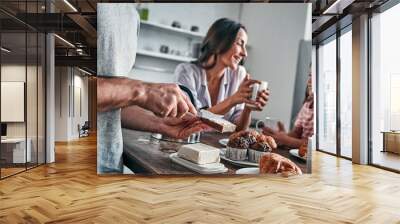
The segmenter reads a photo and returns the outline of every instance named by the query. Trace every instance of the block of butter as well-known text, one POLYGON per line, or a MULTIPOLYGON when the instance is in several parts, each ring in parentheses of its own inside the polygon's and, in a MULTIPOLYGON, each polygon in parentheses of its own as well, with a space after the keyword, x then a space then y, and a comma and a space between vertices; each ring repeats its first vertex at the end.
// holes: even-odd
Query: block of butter
POLYGON ((197 144, 188 144, 181 147, 178 152, 178 156, 182 158, 190 161, 194 163, 202 165, 203 164, 218 163, 220 160, 220 153, 219 149, 205 144, 199 143, 195 143, 197 144))

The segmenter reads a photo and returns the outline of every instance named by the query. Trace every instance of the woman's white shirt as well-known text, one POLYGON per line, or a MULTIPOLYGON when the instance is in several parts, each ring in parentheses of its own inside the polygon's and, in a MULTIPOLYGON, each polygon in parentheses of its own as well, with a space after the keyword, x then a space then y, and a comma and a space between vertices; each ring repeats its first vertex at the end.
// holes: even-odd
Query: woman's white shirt
MULTIPOLYGON (((212 107, 210 94, 208 89, 206 73, 204 69, 197 65, 192 63, 182 63, 177 66, 175 70, 175 75, 177 79, 177 84, 182 85, 188 88, 192 93, 195 101, 195 105, 197 109, 206 107, 208 108, 212 107)), ((243 66, 239 66, 238 69, 234 70, 226 68, 220 84, 219 91, 217 99, 217 103, 221 102, 234 94, 238 91, 240 85, 244 79, 246 75, 246 71, 243 66)), ((238 104, 232 108, 224 115, 224 119, 234 122, 240 115, 244 108, 244 104, 238 104)))

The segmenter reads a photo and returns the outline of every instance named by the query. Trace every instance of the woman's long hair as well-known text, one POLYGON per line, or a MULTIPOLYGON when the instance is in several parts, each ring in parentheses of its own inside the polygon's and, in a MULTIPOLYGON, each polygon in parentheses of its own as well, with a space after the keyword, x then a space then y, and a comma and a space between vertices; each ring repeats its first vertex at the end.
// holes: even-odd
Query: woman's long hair
MULTIPOLYGON (((221 18, 214 22, 207 32, 206 36, 203 41, 200 50, 200 55, 197 61, 193 62, 196 64, 205 69, 209 69, 213 68, 216 64, 218 56, 228 51, 234 43, 237 35, 241 27, 246 31, 246 28, 241 24, 227 18, 221 18), (208 65, 205 65, 211 57, 213 59, 212 63, 208 65)), ((241 64, 244 62, 242 60, 241 64)))

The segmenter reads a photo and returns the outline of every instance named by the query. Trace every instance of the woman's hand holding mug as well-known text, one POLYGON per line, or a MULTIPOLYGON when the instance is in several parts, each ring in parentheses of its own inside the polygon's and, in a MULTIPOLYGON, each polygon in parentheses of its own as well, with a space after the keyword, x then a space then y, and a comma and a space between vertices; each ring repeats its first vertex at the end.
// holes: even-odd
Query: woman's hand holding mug
POLYGON ((252 105, 256 105, 256 102, 251 100, 252 88, 252 86, 256 84, 258 85, 261 82, 259 81, 250 79, 250 75, 248 73, 245 78, 239 87, 238 91, 231 97, 232 103, 232 105, 236 105, 239 104, 244 103, 252 105))
POLYGON ((252 85, 252 91, 251 98, 250 98, 253 102, 253 104, 247 104, 246 107, 252 110, 262 111, 263 108, 266 104, 269 99, 269 93, 270 95, 268 88, 268 82, 264 81, 260 81, 260 83, 256 83, 252 85))

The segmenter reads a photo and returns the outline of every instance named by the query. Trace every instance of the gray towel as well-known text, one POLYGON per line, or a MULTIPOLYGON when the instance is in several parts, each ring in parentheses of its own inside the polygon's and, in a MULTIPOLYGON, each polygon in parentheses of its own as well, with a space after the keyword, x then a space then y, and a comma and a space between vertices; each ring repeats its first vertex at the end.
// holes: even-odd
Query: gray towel
MULTIPOLYGON (((132 72, 135 61, 137 46, 137 40, 140 20, 134 4, 125 3, 121 4, 111 3, 97 3, 97 28, 98 32, 97 41, 97 72, 99 77, 103 76, 108 77, 126 77, 133 78, 132 72)), ((122 156, 123 148, 121 124, 121 118, 120 109, 110 111, 97 113, 97 125, 98 129, 97 136, 97 173, 122 172, 122 156)))

